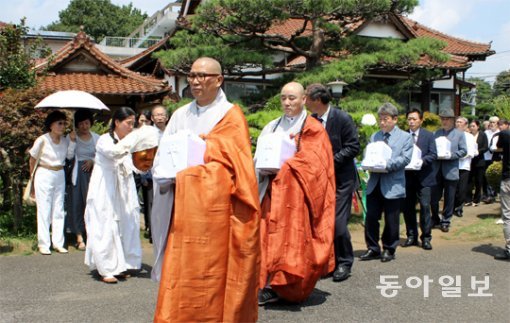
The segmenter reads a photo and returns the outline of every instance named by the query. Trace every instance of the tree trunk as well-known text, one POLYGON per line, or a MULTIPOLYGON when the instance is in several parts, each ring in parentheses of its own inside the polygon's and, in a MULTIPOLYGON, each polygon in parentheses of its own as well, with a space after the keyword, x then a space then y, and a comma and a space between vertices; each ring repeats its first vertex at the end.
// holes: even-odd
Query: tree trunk
POLYGON ((12 203, 12 182, 10 177, 9 176, 8 172, 4 171, 0 171, 0 177, 2 181, 2 204, 0 208, 3 211, 7 211, 11 209, 12 203))
POLYGON ((12 202, 13 218, 13 229, 15 233, 19 232, 22 226, 23 215, 22 200, 23 189, 22 185, 22 181, 18 178, 13 180, 12 190, 13 196, 12 202))
POLYGON ((319 65, 323 50, 325 40, 324 37, 324 33, 322 29, 317 25, 317 20, 312 20, 312 44, 308 53, 309 54, 306 60, 306 69, 307 71, 319 65))

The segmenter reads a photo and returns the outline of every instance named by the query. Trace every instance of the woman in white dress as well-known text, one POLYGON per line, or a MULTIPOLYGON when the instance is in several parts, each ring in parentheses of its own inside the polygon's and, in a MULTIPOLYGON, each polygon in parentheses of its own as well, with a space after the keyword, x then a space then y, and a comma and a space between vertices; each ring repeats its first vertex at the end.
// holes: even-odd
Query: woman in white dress
POLYGON ((117 283, 117 277, 127 277, 127 270, 139 270, 141 266, 142 255, 140 237, 139 204, 133 174, 134 169, 131 154, 122 147, 122 139, 133 130, 135 122, 135 113, 131 108, 123 107, 114 112, 111 122, 110 132, 101 136, 97 142, 96 149, 95 165, 91 176, 85 213, 85 221, 87 232, 87 242, 85 258, 85 263, 92 270, 96 268, 104 283, 117 283))
POLYGON ((45 127, 48 132, 37 138, 29 152, 30 156, 30 173, 32 173, 36 163, 37 156, 40 156, 39 163, 34 178, 34 186, 37 209, 37 226, 38 246, 39 252, 43 255, 51 255, 50 247, 53 243, 53 249, 60 253, 65 253, 69 252, 64 248, 64 223, 65 217, 64 206, 65 176, 63 168, 67 153, 69 142, 63 135, 65 130, 66 120, 65 114, 59 111, 53 111, 47 117, 45 121, 45 127), (50 239, 50 225, 52 234, 50 239))

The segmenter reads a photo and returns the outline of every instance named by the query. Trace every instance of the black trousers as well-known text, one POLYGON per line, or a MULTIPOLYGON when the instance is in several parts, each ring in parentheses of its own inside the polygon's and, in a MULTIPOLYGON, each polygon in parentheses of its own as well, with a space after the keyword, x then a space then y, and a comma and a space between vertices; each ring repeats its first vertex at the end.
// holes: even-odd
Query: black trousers
POLYGON ((343 265, 351 268, 354 260, 354 255, 350 233, 348 229, 348 222, 351 215, 352 197, 356 184, 356 179, 347 179, 336 183, 336 196, 335 219, 334 251, 335 253, 336 265, 343 265))
POLYGON ((432 190, 432 200, 431 204, 432 220, 433 225, 436 224, 447 225, 449 227, 453 213, 454 205, 455 194, 458 180, 447 180, 442 176, 438 174, 437 180, 437 184, 432 190), (442 215, 442 219, 439 218, 439 202, 443 195, 444 191, 444 202, 442 215))
POLYGON ((474 194, 472 195, 470 190, 470 198, 468 202, 471 201, 471 194, 472 196, 472 202, 479 204, 482 198, 482 193, 483 185, 485 177, 485 169, 482 165, 482 167, 475 167, 471 169, 470 178, 470 182, 473 184, 470 187, 474 186, 474 194))
POLYGON ((457 183, 455 195, 454 209, 460 211, 461 214, 463 211, 463 206, 468 200, 468 196, 471 195, 471 188, 469 184, 470 171, 461 169, 459 171, 459 180, 457 183))
POLYGON ((383 212, 384 214, 385 226, 381 238, 383 249, 387 250, 391 253, 394 253, 399 243, 399 220, 401 205, 403 198, 393 199, 386 199, 382 194, 379 182, 371 193, 367 195, 367 210, 365 228, 365 239, 367 246, 367 248, 376 252, 380 252, 379 240, 380 220, 382 217, 383 212))
POLYGON ((418 172, 407 172, 406 174, 406 197, 403 203, 403 212, 406 228, 407 237, 417 239, 418 235, 416 211, 416 205, 418 201, 420 205, 420 219, 419 221, 421 233, 420 237, 421 241, 432 241, 431 230, 432 226, 431 219, 431 187, 423 187, 420 183, 418 172))

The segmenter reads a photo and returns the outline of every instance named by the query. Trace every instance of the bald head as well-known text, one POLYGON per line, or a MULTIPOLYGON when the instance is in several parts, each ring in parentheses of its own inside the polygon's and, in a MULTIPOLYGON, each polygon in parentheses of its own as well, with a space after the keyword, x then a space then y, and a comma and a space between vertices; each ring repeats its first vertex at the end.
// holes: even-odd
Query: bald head
POLYGON ((299 83, 295 82, 291 82, 284 85, 281 91, 281 93, 286 92, 292 92, 296 94, 303 95, 305 94, 305 90, 303 86, 299 83))
POLYGON ((220 63, 214 59, 207 57, 202 57, 194 61, 187 79, 190 86, 191 92, 199 106, 205 106, 211 104, 215 99, 218 94, 220 88, 223 81, 222 71, 220 63))
POLYGON ((216 60, 212 58, 208 57, 202 57, 200 58, 199 58, 194 62, 192 66, 191 71, 196 70, 204 71, 205 73, 212 74, 222 74, 222 69, 220 63, 216 60))
POLYGON ((290 82, 283 86, 281 91, 280 98, 283 110, 286 116, 291 117, 297 116, 303 111, 304 105, 306 101, 305 96, 305 91, 303 87, 300 83, 294 82, 290 82))

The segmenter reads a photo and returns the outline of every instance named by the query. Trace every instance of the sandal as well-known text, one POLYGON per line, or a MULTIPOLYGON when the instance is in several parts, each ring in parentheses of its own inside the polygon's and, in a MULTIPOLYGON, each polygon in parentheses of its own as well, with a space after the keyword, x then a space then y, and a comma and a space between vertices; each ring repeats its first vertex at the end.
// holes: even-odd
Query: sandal
POLYGON ((83 241, 78 243, 77 242, 76 248, 81 251, 85 251, 86 249, 86 245, 83 241))
POLYGON ((123 272, 117 275, 114 276, 117 277, 121 279, 126 279, 131 277, 130 273, 128 271, 124 271, 126 272, 123 272))
POLYGON ((116 284, 118 282, 117 278, 113 277, 108 277, 108 276, 106 277, 102 277, 102 279, 101 279, 104 283, 111 284, 116 284))

